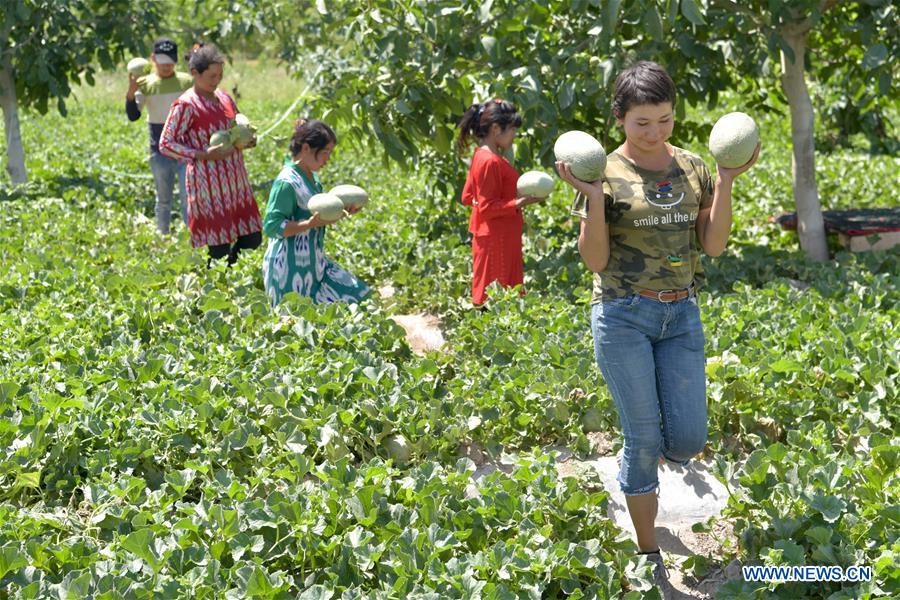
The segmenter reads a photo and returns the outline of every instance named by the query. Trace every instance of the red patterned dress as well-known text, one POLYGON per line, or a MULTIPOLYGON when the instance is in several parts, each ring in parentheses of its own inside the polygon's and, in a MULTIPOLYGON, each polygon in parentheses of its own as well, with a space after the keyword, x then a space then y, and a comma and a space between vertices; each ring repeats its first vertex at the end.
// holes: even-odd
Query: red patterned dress
POLYGON ((518 173, 506 159, 480 146, 474 154, 462 195, 462 204, 473 207, 468 231, 473 234, 473 274, 472 300, 475 305, 482 305, 488 299, 484 289, 491 283, 497 280, 503 287, 511 287, 523 283, 522 235, 523 223, 521 210, 516 207, 518 173))
POLYGON ((173 103, 161 135, 160 151, 171 158, 187 163, 186 174, 188 221, 193 247, 222 245, 234 242, 238 237, 258 232, 262 230, 260 214, 248 177, 241 150, 237 150, 227 159, 215 161, 198 160, 194 157, 208 147, 211 135, 216 131, 228 129, 238 110, 232 98, 219 88, 215 92, 215 100, 204 97, 191 88, 173 103))

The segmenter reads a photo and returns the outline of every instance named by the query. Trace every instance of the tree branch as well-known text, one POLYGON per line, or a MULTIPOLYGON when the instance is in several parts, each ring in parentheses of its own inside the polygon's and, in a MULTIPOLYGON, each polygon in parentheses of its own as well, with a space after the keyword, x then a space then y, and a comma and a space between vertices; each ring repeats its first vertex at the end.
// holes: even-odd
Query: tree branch
MULTIPOLYGON (((782 26, 785 31, 790 31, 796 34, 805 35, 813 28, 815 24, 812 18, 808 16, 801 18, 797 15, 795 23, 785 24, 782 26)), ((839 4, 846 3, 848 0, 820 0, 818 12, 821 16, 839 4)))
POLYGON ((0 60, 5 60, 6 56, 12 54, 14 47, 9 43, 10 39, 11 31, 11 26, 2 31, 0 34, 0 60))
MULTIPOLYGON (((14 55, 19 47, 26 46, 32 42, 32 40, 38 36, 43 34, 43 29, 39 28, 35 28, 29 33, 25 39, 13 44, 7 44, 0 55, 14 55)), ((8 41, 13 32, 11 28, 1 39, 5 39, 8 41)))

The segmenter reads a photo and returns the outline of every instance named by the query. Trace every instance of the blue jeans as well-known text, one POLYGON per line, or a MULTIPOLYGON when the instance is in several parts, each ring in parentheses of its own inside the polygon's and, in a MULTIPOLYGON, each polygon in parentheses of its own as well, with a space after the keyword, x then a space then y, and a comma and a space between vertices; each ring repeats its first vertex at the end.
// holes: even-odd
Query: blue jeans
POLYGON ((187 199, 185 179, 186 169, 186 164, 174 160, 158 152, 151 152, 150 165, 154 180, 156 192, 156 203, 155 212, 158 231, 162 234, 169 234, 173 197, 173 189, 176 173, 178 176, 182 221, 187 225, 187 199))
POLYGON ((703 450, 707 437, 707 419, 704 338, 696 297, 692 296, 676 302, 665 303, 636 294, 595 304, 592 308, 592 326, 596 359, 616 406, 624 436, 624 445, 618 480, 625 496, 652 493, 658 486, 658 462, 660 457, 685 466, 692 457, 703 450))

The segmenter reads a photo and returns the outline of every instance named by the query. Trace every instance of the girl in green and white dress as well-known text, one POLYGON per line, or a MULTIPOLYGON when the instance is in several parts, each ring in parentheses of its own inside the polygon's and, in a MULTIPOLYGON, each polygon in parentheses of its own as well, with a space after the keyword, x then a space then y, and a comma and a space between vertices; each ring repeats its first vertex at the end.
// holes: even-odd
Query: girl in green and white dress
MULTIPOLYGON (((326 165, 337 141, 334 131, 326 124, 317 120, 301 120, 296 123, 290 146, 291 156, 287 159, 270 192, 263 227, 269 241, 263 264, 263 276, 266 292, 273 306, 277 305, 287 293, 293 292, 312 298, 315 303, 337 302, 358 303, 369 295, 371 290, 366 284, 327 258, 324 251, 326 227, 334 222, 325 221, 318 213, 313 214, 308 208, 308 201, 314 195, 324 190, 315 173, 326 165)), ((349 214, 358 213, 359 207, 348 209, 349 214)))

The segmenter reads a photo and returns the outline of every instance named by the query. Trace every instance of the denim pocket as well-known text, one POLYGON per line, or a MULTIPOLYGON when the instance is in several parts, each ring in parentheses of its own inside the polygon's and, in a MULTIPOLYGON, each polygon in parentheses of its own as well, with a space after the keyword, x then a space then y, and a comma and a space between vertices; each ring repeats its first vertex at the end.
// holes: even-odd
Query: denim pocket
POLYGON ((640 302, 641 296, 640 294, 632 294, 624 297, 608 299, 603 301, 604 305, 611 307, 630 309, 636 306, 640 302))

